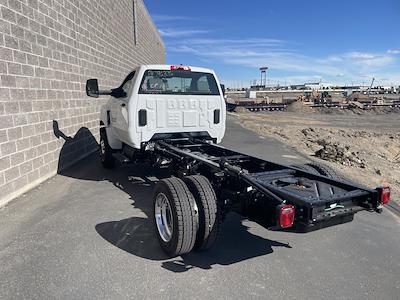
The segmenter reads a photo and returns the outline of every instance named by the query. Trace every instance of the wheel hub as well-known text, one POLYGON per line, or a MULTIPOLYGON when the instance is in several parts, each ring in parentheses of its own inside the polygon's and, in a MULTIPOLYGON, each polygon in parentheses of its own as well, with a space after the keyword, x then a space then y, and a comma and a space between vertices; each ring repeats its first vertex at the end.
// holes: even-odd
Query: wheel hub
POLYGON ((161 238, 164 242, 168 242, 171 240, 173 233, 173 220, 171 207, 169 202, 165 194, 161 193, 157 195, 155 203, 155 215, 156 225, 161 238))

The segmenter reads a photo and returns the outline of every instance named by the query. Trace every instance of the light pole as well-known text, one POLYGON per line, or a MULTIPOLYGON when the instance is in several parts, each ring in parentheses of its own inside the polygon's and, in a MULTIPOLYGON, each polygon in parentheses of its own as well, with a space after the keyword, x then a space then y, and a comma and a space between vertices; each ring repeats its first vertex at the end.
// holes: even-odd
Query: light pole
POLYGON ((259 85, 266 87, 266 75, 268 68, 269 67, 262 67, 259 69, 261 73, 261 84, 259 85))

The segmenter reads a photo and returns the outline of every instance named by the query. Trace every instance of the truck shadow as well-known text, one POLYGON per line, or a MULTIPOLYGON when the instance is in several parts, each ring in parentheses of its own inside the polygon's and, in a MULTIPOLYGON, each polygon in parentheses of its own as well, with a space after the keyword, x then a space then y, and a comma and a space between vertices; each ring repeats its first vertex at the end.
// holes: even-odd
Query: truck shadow
MULTIPOLYGON (((211 269, 213 265, 229 265, 252 258, 272 253, 274 247, 280 247, 291 248, 289 244, 267 239, 251 233, 247 224, 251 224, 236 214, 229 214, 223 224, 221 236, 213 248, 206 252, 195 252, 170 260, 160 248, 156 235, 156 229, 152 221, 152 200, 153 188, 157 181, 170 176, 169 170, 156 168, 144 163, 133 166, 118 166, 112 170, 102 169, 97 153, 92 154, 70 167, 64 168, 70 159, 67 149, 80 144, 74 139, 81 138, 96 140, 87 128, 80 129, 74 138, 66 136, 55 125, 55 135, 62 138, 66 141, 61 151, 58 174, 80 180, 99 181, 108 181, 120 190, 126 193, 132 201, 132 207, 144 213, 146 217, 133 216, 127 219, 106 222, 95 225, 95 230, 103 239, 116 247, 133 255, 151 260, 160 261, 162 268, 174 272, 184 272, 194 268, 211 269)), ((121 203, 115 203, 116 208, 121 203)))
POLYGON ((273 252, 273 247, 280 247, 291 248, 290 244, 271 240, 253 234, 249 232, 249 227, 243 224, 243 220, 238 214, 229 214, 224 222, 220 238, 210 250, 201 252, 193 252, 171 260, 168 260, 164 253, 160 249, 155 233, 155 227, 149 219, 135 217, 122 220, 103 223, 96 225, 96 231, 106 240, 120 249, 132 254, 146 259, 162 261, 162 267, 173 272, 184 272, 194 268, 211 269, 213 265, 229 265, 253 258, 266 255, 273 252))

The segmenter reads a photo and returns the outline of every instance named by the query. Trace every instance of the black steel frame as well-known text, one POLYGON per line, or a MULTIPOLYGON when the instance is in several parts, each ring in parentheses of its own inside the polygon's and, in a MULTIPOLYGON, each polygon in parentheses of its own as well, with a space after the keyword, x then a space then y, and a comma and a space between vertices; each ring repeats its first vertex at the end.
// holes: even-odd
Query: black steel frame
MULTIPOLYGON (((349 215, 362 210, 374 210, 379 211, 379 194, 377 190, 370 189, 345 181, 335 180, 328 177, 308 172, 292 166, 278 164, 227 149, 215 144, 211 141, 192 138, 175 139, 154 141, 152 150, 158 154, 171 160, 179 176, 185 176, 195 174, 205 175, 218 190, 220 195, 235 195, 236 197, 233 204, 242 208, 250 206, 255 202, 259 202, 271 211, 275 211, 276 207, 286 203, 296 206, 296 221, 309 224, 331 219, 335 217, 349 215), (328 196, 319 195, 316 188, 317 197, 306 197, 298 193, 280 188, 271 183, 271 178, 284 178, 282 177, 306 178, 317 183, 324 183, 331 186, 332 194, 328 196), (327 206, 338 202, 346 205, 342 208, 326 211, 327 206), (332 189, 341 189, 342 193, 334 193, 332 189)), ((226 203, 222 196, 221 202, 226 203)))

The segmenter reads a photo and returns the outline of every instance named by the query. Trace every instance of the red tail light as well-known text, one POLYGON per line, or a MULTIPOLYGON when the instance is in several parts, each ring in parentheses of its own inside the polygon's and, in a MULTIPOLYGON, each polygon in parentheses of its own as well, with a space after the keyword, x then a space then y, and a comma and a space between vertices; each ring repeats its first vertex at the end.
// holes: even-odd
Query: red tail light
POLYGON ((279 207, 279 224, 281 228, 287 228, 292 227, 294 222, 295 216, 295 207, 291 205, 283 205, 279 207))
POLYGON ((171 71, 177 70, 190 71, 191 71, 191 68, 189 66, 177 65, 171 65, 170 70, 171 68, 171 71))
POLYGON ((390 194, 391 192, 390 187, 383 187, 381 190, 381 194, 380 198, 381 202, 382 205, 386 205, 389 204, 390 200, 390 194))

